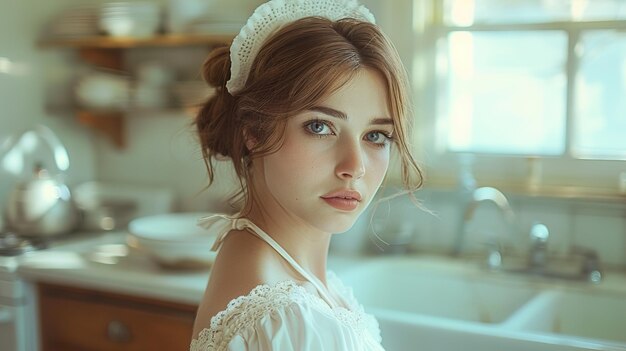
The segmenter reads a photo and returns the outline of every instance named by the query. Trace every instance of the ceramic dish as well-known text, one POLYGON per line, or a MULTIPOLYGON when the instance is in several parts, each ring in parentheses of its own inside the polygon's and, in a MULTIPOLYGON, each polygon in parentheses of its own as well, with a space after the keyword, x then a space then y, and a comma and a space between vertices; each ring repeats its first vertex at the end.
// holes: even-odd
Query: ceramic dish
POLYGON ((216 237, 197 225, 197 220, 211 213, 172 213, 138 218, 129 222, 127 242, 130 247, 137 249, 149 255, 156 263, 165 268, 178 269, 202 269, 211 267, 217 253, 209 251, 216 237))

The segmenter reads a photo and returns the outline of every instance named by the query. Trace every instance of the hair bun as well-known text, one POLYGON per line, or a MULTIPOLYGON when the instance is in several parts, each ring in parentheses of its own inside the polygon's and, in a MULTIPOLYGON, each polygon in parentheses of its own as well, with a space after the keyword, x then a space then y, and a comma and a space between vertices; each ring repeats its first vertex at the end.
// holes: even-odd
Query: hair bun
POLYGON ((230 77, 230 52, 228 47, 217 47, 219 48, 212 49, 203 65, 203 73, 202 71, 203 78, 209 85, 218 88, 224 88, 230 77))

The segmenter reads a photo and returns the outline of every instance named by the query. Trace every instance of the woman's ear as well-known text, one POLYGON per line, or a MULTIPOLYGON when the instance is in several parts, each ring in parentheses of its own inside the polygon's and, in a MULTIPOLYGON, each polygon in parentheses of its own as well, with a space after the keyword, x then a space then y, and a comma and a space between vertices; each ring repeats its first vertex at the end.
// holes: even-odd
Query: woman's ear
POLYGON ((244 135, 245 145, 248 151, 251 151, 255 149, 258 143, 257 139, 249 133, 250 132, 246 129, 243 133, 244 135))

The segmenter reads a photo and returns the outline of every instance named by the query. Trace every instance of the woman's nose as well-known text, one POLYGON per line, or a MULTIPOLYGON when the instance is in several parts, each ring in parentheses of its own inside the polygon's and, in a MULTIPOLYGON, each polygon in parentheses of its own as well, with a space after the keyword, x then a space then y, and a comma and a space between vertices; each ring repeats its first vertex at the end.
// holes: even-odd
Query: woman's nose
POLYGON ((363 150, 358 142, 351 141, 338 145, 340 149, 338 153, 340 156, 336 168, 336 175, 341 179, 359 179, 363 177, 365 173, 365 168, 363 150))

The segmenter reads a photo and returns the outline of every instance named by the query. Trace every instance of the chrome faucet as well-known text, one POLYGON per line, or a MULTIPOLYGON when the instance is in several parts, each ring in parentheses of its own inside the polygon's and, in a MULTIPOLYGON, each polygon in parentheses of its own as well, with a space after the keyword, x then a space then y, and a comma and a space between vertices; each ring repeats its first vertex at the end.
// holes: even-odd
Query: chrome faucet
POLYGON ((535 223, 532 227, 530 231, 530 238, 531 244, 529 254, 529 258, 528 263, 529 269, 534 270, 542 270, 546 266, 547 262, 547 242, 549 238, 549 230, 545 225, 540 223, 535 223))
MULTIPOLYGON (((573 257, 583 259, 575 272, 571 272, 571 261, 568 267, 559 267, 559 260, 551 261, 548 252, 548 241, 550 237, 550 233, 546 225, 537 222, 530 229, 530 247, 527 260, 521 266, 514 261, 508 262, 503 262, 501 253, 502 247, 501 242, 496 239, 487 240, 487 268, 514 273, 521 273, 541 276, 551 278, 580 281, 587 281, 594 284, 600 283, 603 278, 600 262, 598 255, 594 250, 573 246, 569 258, 573 257)), ((458 223, 454 245, 452 249, 452 255, 457 256, 461 254, 466 234, 467 223, 472 219, 477 208, 483 202, 491 202, 495 204, 502 214, 508 225, 511 234, 516 234, 514 213, 505 195, 497 189, 492 187, 481 187, 471 191, 471 196, 463 203, 462 214, 458 223)))
POLYGON ((600 260, 595 250, 576 246, 572 247, 570 257, 576 256, 582 259, 578 271, 572 272, 570 270, 551 263, 549 259, 547 247, 548 240, 550 236, 548 228, 544 224, 536 223, 531 227, 530 234, 530 239, 531 243, 529 251, 527 266, 515 269, 504 268, 505 271, 532 274, 550 278, 583 281, 587 281, 596 284, 601 282, 602 278, 602 273, 600 267, 600 260))
MULTIPOLYGON (((512 209, 505 195, 497 189, 492 187, 482 187, 472 190, 471 197, 463 207, 463 214, 458 223, 454 245, 452 251, 452 255, 456 256, 460 255, 464 245, 464 240, 467 224, 472 218, 478 205, 484 202, 492 202, 501 210, 511 233, 514 233, 514 221, 515 217, 512 209)), ((499 266, 501 262, 500 245, 490 245, 490 249, 488 263, 490 267, 499 266)))

